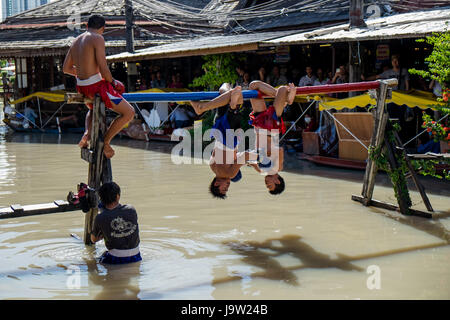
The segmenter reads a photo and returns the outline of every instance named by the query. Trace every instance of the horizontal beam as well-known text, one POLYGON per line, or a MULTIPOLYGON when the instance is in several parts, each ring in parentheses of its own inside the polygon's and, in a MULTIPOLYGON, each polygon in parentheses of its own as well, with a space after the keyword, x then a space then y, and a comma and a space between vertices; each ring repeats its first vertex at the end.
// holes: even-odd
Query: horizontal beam
POLYGON ((61 212, 82 210, 79 204, 75 205, 63 200, 56 200, 51 203, 38 204, 32 205, 25 205, 23 206, 16 204, 6 208, 0 208, 0 219, 3 219, 37 215, 55 213, 61 212))
MULTIPOLYGON (((188 101, 211 100, 220 95, 219 91, 210 91, 208 92, 177 92, 155 93, 150 92, 146 93, 125 93, 121 95, 129 102, 136 103, 161 101, 166 102, 188 101)), ((335 84, 315 86, 297 87, 296 90, 297 95, 307 95, 325 93, 337 93, 341 92, 364 91, 372 89, 376 89, 380 86, 380 81, 370 81, 368 82, 349 83, 341 84, 335 84)), ((243 90, 242 92, 244 100, 245 99, 259 98, 257 90, 243 90)), ((391 86, 397 84, 396 79, 392 79, 390 80, 386 80, 391 86)), ((264 98, 270 98, 266 96, 261 96, 264 98)))
MULTIPOLYGON (((372 199, 370 200, 369 201, 368 206, 371 206, 390 210, 400 212, 400 208, 398 206, 388 203, 372 199)), ((410 215, 412 216, 416 216, 424 218, 432 218, 432 214, 422 211, 409 208, 410 215)), ((356 201, 366 205, 365 202, 367 201, 364 197, 356 195, 352 195, 351 200, 356 201)))

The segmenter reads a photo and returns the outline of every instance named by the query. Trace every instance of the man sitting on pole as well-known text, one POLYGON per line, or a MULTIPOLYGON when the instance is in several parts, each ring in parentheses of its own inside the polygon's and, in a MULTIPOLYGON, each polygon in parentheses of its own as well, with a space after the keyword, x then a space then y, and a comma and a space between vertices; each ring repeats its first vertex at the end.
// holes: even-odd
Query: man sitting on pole
MULTIPOLYGON (((134 108, 120 95, 125 91, 125 87, 120 81, 113 79, 112 75, 107 64, 105 50, 105 42, 102 35, 105 29, 105 19, 99 15, 92 15, 89 19, 87 25, 87 31, 77 37, 74 41, 65 58, 63 69, 64 73, 75 76, 77 80, 77 90, 88 98, 93 99, 98 92, 107 108, 112 109, 120 115, 112 122, 105 135, 104 140, 104 153, 107 158, 111 158, 114 154, 114 151, 110 145, 112 138, 123 129, 123 127, 133 119, 134 115, 134 108)), ((90 109, 86 117, 86 130, 79 144, 80 148, 86 148, 90 139, 92 112, 93 105, 90 103, 86 105, 90 109)))
POLYGON ((257 164, 251 164, 257 171, 265 175, 265 184, 270 193, 274 195, 279 194, 284 191, 285 186, 284 179, 277 173, 283 169, 284 155, 284 149, 279 146, 279 134, 285 132, 286 130, 281 116, 286 105, 293 103, 296 95, 296 87, 291 83, 287 86, 282 86, 277 89, 268 84, 261 81, 253 81, 248 88, 251 90, 258 90, 260 98, 250 99, 252 107, 249 123, 254 127, 256 136, 256 147, 258 151, 259 158, 257 164), (274 101, 272 106, 267 107, 265 101, 261 96, 273 97, 274 101))
POLYGON ((216 119, 212 131, 212 135, 215 139, 215 145, 210 160, 210 169, 214 172, 215 176, 210 185, 210 191, 213 196, 220 199, 225 199, 231 181, 236 182, 240 180, 242 176, 240 169, 251 157, 256 161, 257 155, 246 152, 237 153, 239 141, 239 137, 235 135, 235 130, 241 129, 241 125, 242 115, 239 111, 238 105, 243 104, 242 90, 240 86, 231 89, 230 83, 224 83, 219 90, 221 95, 210 101, 205 102, 191 101, 191 104, 198 115, 200 115, 208 110, 219 109, 219 115, 216 119))

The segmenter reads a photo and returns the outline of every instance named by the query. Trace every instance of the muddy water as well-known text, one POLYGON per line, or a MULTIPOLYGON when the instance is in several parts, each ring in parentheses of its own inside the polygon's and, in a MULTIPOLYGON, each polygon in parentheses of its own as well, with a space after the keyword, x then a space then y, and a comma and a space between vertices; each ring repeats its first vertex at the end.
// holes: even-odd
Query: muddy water
MULTIPOLYGON (((290 170, 283 174, 287 184, 284 194, 274 197, 266 191, 263 178, 249 168, 243 168, 243 179, 230 187, 229 197, 225 202, 212 199, 206 191, 212 176, 207 165, 172 165, 168 145, 125 140, 116 140, 116 155, 112 161, 114 179, 122 188, 122 202, 135 205, 139 218, 143 262, 127 266, 105 267, 94 260, 106 249, 102 241, 92 248, 69 236, 72 232, 82 236, 84 219, 82 211, 0 220, 0 299, 287 299, 450 299, 450 201, 448 184, 440 184, 429 197, 438 214, 434 220, 407 217, 375 208, 367 208, 350 200, 350 196, 361 192, 362 173, 315 166, 288 156, 290 170)), ((0 208, 15 203, 27 204, 42 203, 64 198, 81 181, 86 181, 87 167, 80 158, 75 137, 10 135, 0 126, 0 208)), ((382 185, 375 188, 375 199, 395 202, 391 187, 382 185)), ((418 194, 411 192, 415 208, 425 209, 418 194)))

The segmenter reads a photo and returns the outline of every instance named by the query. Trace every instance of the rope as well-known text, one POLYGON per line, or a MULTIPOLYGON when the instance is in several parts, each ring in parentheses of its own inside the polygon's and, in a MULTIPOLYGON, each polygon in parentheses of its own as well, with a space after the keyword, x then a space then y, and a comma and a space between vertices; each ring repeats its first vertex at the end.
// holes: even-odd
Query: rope
POLYGON ((368 151, 368 147, 359 140, 352 132, 348 129, 338 120, 327 110, 325 109, 326 112, 337 122, 359 143, 368 151))
MULTIPOLYGON (((428 130, 426 129, 424 130, 414 137, 404 144, 403 145, 402 147, 404 147, 411 142, 421 135, 428 130)), ((443 120, 448 117, 449 114, 447 114, 439 120, 437 121, 438 123, 442 121, 443 120)))
POLYGON ((304 115, 308 110, 316 101, 314 99, 311 103, 299 117, 290 127, 280 139, 279 142, 281 142, 287 134, 296 124, 304 115))
POLYGON ((52 115, 46 122, 42 127, 43 128, 47 127, 46 126, 57 113, 66 103, 65 101, 52 115))

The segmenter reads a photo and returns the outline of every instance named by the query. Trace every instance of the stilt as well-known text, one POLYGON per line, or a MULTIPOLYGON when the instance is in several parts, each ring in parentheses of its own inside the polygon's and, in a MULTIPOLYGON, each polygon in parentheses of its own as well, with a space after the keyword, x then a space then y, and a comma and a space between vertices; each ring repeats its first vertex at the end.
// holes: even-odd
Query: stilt
MULTIPOLYGON (((385 101, 388 93, 389 83, 380 80, 380 87, 376 90, 377 94, 376 112, 375 115, 374 134, 372 135, 371 148, 378 148, 382 145, 384 138, 384 134, 387 122, 389 117, 386 109, 386 105, 385 101)), ((362 192, 362 196, 364 200, 362 202, 365 206, 369 205, 373 195, 373 191, 375 183, 375 179, 376 175, 378 169, 376 163, 369 157, 365 173, 362 192)))
MULTIPOLYGON (((371 143, 371 149, 381 150, 386 153, 389 165, 392 170, 398 169, 399 165, 396 155, 401 151, 401 156, 405 161, 408 168, 409 172, 406 176, 398 177, 400 179, 405 179, 409 176, 412 178, 421 196, 428 211, 433 212, 433 209, 423 186, 420 182, 410 161, 410 156, 406 154, 396 130, 391 130, 394 137, 394 141, 389 141, 387 134, 386 127, 391 127, 388 121, 388 115, 385 101, 388 95, 388 87, 393 85, 394 83, 390 81, 389 82, 381 81, 380 86, 377 90, 377 108, 375 116, 375 121, 374 132, 371 143)), ((366 206, 373 206, 391 210, 395 210, 407 215, 412 215, 427 218, 432 218, 432 214, 418 210, 410 209, 411 202, 408 196, 409 192, 406 185, 406 181, 393 181, 396 185, 398 206, 384 202, 372 199, 376 175, 378 169, 374 160, 369 157, 366 168, 363 184, 362 196, 352 195, 352 200, 357 201, 366 206), (404 186, 407 190, 398 190, 404 186)))
POLYGON ((84 242, 88 245, 92 244, 90 236, 95 218, 98 213, 98 190, 103 183, 112 181, 112 172, 110 159, 108 159, 104 156, 103 151, 104 144, 103 139, 106 132, 106 116, 105 107, 99 96, 96 96, 94 100, 92 114, 92 120, 90 148, 88 149, 81 150, 81 157, 89 162, 88 181, 88 186, 96 191, 96 196, 91 203, 93 207, 85 214, 84 242))

